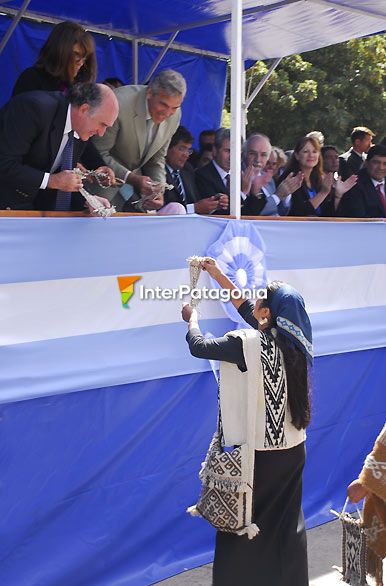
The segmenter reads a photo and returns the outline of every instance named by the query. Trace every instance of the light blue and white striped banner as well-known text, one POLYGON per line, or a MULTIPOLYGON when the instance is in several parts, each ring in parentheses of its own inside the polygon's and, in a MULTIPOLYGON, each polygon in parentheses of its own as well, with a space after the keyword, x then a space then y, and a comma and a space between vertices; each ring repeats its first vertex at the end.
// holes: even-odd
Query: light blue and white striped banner
MULTIPOLYGON (((40 396, 116 385, 209 370, 209 363, 191 358, 185 342, 186 325, 180 318, 181 300, 140 300, 140 287, 176 288, 190 283, 186 259, 192 255, 205 255, 209 246, 219 239, 228 221, 234 222, 237 233, 237 221, 196 216, 185 217, 141 218, 0 218, 0 401, 5 402, 40 396), (122 304, 117 276, 142 276, 134 285, 134 294, 125 309, 122 304)), ((313 324, 315 355, 333 354, 386 346, 386 223, 255 221, 254 225, 265 245, 265 260, 269 278, 287 281, 302 293, 313 324)), ((234 327, 218 301, 206 300, 199 304, 203 330, 219 336, 234 327)), ((201 273, 199 285, 210 286, 207 274, 201 273)))

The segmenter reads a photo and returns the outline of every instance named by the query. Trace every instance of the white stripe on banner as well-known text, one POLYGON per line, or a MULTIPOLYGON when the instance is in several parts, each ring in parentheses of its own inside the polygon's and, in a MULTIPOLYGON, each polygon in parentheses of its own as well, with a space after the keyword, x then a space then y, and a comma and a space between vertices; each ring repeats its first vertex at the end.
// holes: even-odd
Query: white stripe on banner
MULTIPOLYGON (((181 300, 140 300, 140 286, 150 289, 157 287, 175 289, 189 283, 188 269, 177 269, 144 273, 141 279, 134 284, 135 292, 127 308, 122 307, 121 296, 116 276, 110 276, 40 281, 0 285, 0 301, 2 313, 0 317, 0 345, 7 345, 147 327, 180 322, 181 300)), ((301 292, 305 299, 308 311, 313 314, 363 308, 385 306, 384 284, 386 280, 386 265, 364 265, 366 266, 269 271, 270 278, 287 281, 301 292)), ((199 306, 200 313, 204 319, 217 319, 226 317, 221 305, 218 301, 204 300, 199 306)), ((202 272, 198 286, 210 286, 208 275, 202 272)))

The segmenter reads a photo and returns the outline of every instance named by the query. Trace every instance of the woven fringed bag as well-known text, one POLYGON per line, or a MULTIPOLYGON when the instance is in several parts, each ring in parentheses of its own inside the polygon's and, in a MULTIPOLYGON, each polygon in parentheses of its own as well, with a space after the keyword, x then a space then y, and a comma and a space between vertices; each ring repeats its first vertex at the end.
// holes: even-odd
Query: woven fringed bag
MULTIPOLYGON (((259 532, 257 525, 252 523, 254 460, 255 454, 254 445, 256 418, 257 388, 256 392, 248 395, 247 438, 247 443, 229 450, 224 450, 224 443, 220 407, 220 400, 218 404, 218 425, 209 447, 205 460, 202 465, 199 475, 202 485, 201 493, 197 504, 187 509, 190 514, 201 516, 217 529, 224 532, 235 533, 239 535, 247 535, 249 539, 253 539, 259 532)), ((251 352, 251 345, 247 346, 247 352, 251 352)), ((256 360, 255 353, 252 360, 256 360)))
POLYGON ((348 503, 348 498, 341 513, 332 510, 331 512, 337 516, 341 522, 342 526, 342 568, 335 568, 341 573, 343 581, 352 586, 368 586, 366 578, 367 556, 368 551, 366 529, 364 526, 362 516, 357 506, 358 518, 353 517, 350 513, 346 512, 346 508, 348 503))

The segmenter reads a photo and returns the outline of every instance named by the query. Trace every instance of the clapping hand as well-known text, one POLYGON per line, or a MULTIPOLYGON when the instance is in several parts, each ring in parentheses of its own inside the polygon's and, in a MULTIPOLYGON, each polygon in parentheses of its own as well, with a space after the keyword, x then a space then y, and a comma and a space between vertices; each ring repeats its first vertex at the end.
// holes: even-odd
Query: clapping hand
POLYGON ((264 173, 260 175, 254 175, 256 176, 252 179, 251 188, 251 193, 255 195, 256 195, 261 192, 262 187, 265 187, 273 177, 273 173, 272 170, 269 170, 264 173))
POLYGON ((326 196, 330 193, 333 186, 334 178, 334 173, 330 172, 324 175, 322 179, 320 192, 325 194, 326 196))
POLYGON ((357 183, 357 175, 351 175, 349 178, 344 181, 343 182, 341 178, 340 175, 336 181, 335 187, 335 191, 336 195, 340 198, 348 191, 357 183))
POLYGON ((304 175, 300 170, 297 174, 291 173, 280 183, 276 190, 276 195, 281 199, 283 199, 289 195, 290 195, 299 189, 303 182, 304 178, 304 175))

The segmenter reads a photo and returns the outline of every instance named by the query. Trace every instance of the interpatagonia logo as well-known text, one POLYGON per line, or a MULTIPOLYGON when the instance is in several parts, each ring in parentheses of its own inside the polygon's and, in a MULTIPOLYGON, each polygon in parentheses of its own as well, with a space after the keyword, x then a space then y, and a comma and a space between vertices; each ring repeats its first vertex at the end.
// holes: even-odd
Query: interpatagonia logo
POLYGON ((134 286, 135 282, 142 278, 140 276, 118 276, 117 278, 119 287, 121 294, 122 306, 125 308, 129 308, 128 303, 133 295, 134 293, 134 286))

